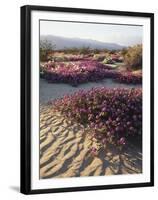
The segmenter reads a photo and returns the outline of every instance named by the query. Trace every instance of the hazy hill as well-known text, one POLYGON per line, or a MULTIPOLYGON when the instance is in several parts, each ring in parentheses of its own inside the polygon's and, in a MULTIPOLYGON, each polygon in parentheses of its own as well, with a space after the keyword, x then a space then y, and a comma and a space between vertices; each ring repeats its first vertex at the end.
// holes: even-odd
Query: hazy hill
POLYGON ((104 49, 115 50, 113 49, 118 50, 123 48, 125 47, 114 43, 106 43, 90 39, 73 38, 69 38, 57 36, 51 35, 45 35, 40 37, 40 40, 45 40, 45 39, 51 42, 51 43, 56 45, 56 49, 58 50, 59 49, 70 48, 74 47, 79 48, 84 46, 85 47, 89 46, 91 48, 104 49))

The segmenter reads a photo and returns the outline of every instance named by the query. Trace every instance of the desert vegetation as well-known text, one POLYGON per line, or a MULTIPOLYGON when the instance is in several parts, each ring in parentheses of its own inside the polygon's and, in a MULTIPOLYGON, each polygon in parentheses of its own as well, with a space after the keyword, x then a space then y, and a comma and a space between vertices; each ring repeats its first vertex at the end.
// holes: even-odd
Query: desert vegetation
POLYGON ((91 136, 96 138, 98 140, 104 145, 108 142, 117 146, 124 145, 126 144, 126 140, 131 137, 140 138, 142 134, 142 89, 108 89, 103 87, 101 88, 93 88, 87 92, 82 90, 72 95, 66 95, 61 99, 53 101, 52 104, 54 109, 61 112, 65 117, 82 124, 91 128, 91 136))
MULTIPOLYGON (((40 79, 52 87, 52 91, 59 92, 53 87, 57 87, 61 84, 65 89, 64 95, 59 97, 54 93, 54 97, 48 101, 46 105, 41 105, 40 129, 41 131, 41 177, 46 178, 57 176, 61 177, 70 176, 83 176, 91 174, 115 174, 125 173, 124 170, 116 172, 103 172, 103 165, 100 172, 97 167, 99 158, 104 164, 109 146, 112 146, 119 156, 125 154, 130 149, 131 145, 135 145, 141 149, 142 133, 142 45, 137 45, 117 50, 99 49, 95 49, 88 46, 69 48, 65 48, 58 50, 48 41, 44 41, 40 46, 40 79), (96 162, 85 169, 78 167, 75 161, 83 164, 80 159, 91 159, 96 162), (50 164, 48 154, 59 157, 60 162, 55 161, 50 164), (114 82, 117 87, 109 87, 108 79, 112 85, 114 82), (91 83, 96 84, 96 87, 87 86, 91 83), (97 83, 104 83, 103 86, 97 87, 97 83), (48 167, 45 163, 49 163, 50 169, 49 173, 48 167), (96 168, 94 173, 90 168, 96 168), (62 154, 64 158, 60 160, 62 154), (66 162, 67 169, 64 168, 66 162), (69 141, 67 145, 65 141, 69 141), (63 148, 62 144, 66 145, 63 148), (65 91, 72 91, 70 93, 65 91)), ((141 164, 136 166, 134 170, 131 163, 127 173, 141 173, 141 164)), ((124 155, 124 158, 119 157, 118 163, 122 163, 120 159, 126 160, 124 155)), ((130 159, 133 160, 133 153, 130 159)))
POLYGON ((127 66, 128 66, 132 69, 141 69, 142 67, 142 45, 136 45, 132 47, 130 47, 128 48, 123 50, 122 53, 124 57, 124 60, 127 66))
MULTIPOLYGON (((59 51, 61 52, 52 51, 50 52, 49 50, 51 47, 47 41, 44 45, 48 45, 48 51, 45 51, 45 60, 48 61, 40 65, 40 76, 45 79, 50 83, 68 83, 74 86, 76 86, 82 83, 99 81, 106 78, 110 78, 117 82, 121 83, 134 84, 141 84, 142 80, 142 76, 141 69, 136 74, 135 71, 142 68, 142 46, 138 45, 133 47, 130 47, 121 51, 117 51, 99 50, 101 51, 95 49, 94 51, 88 47, 84 47, 79 49, 75 48, 59 51)), ((43 55, 43 51, 41 51, 41 58, 43 55)))

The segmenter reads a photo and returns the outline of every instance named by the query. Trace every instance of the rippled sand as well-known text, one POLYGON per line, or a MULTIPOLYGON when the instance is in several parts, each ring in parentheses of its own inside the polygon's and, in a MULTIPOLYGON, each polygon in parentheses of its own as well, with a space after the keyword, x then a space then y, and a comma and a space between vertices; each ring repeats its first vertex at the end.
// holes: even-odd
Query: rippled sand
POLYGON ((90 130, 86 129, 79 125, 65 119, 58 113, 53 112, 51 105, 44 105, 40 107, 40 178, 65 177, 90 176, 108 175, 121 174, 127 174, 142 173, 142 155, 141 150, 131 145, 127 150, 120 155, 117 149, 112 148, 107 150, 106 148, 101 148, 96 156, 92 155, 90 150, 92 146, 98 147, 97 142, 90 137, 90 130))

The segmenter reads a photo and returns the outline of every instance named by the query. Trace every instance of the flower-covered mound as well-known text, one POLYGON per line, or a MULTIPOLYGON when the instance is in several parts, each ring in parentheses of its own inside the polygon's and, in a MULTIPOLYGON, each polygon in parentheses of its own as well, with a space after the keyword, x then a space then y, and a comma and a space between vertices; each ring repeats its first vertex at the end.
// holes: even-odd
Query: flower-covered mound
POLYGON ((61 62, 55 63, 48 63, 45 67, 43 71, 44 71, 44 77, 48 82, 53 83, 68 83, 74 86, 76 86, 79 84, 87 82, 94 82, 105 78, 109 76, 109 72, 111 68, 112 67, 107 66, 96 61, 79 61, 77 62, 69 62, 65 63, 61 62))
POLYGON ((142 82, 142 75, 141 73, 137 74, 135 74, 131 72, 123 72, 119 74, 115 79, 115 81, 119 82, 119 83, 134 84, 141 84, 142 82))
POLYGON ((87 91, 85 90, 81 90, 71 95, 67 95, 60 99, 55 100, 51 102, 54 109, 59 112, 67 118, 73 121, 75 121, 85 126, 90 128, 92 137, 97 139, 100 143, 104 145, 109 143, 116 145, 121 146, 125 145, 129 138, 140 138, 142 134, 142 89, 110 89, 103 87, 99 88, 93 88, 87 91))
POLYGON ((142 74, 135 74, 131 72, 119 72, 118 70, 114 69, 113 69, 109 66, 101 63, 97 61, 91 60, 87 61, 83 60, 82 61, 68 62, 51 62, 51 61, 45 64, 44 67, 41 67, 41 77, 46 79, 49 83, 67 83, 73 85, 71 86, 76 86, 82 83, 91 82, 96 82, 103 79, 107 78, 111 78, 115 81, 120 83, 133 84, 141 84, 142 82, 142 74))

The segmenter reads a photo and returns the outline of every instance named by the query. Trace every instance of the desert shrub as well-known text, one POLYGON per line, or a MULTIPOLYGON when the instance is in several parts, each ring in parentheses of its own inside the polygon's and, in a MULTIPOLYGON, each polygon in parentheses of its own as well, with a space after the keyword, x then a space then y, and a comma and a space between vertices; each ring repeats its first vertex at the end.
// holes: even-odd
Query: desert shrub
POLYGON ((82 46, 84 47, 79 48, 79 53, 82 54, 89 54, 91 51, 90 47, 86 47, 82 46))
POLYGON ((49 53, 50 53, 55 49, 56 45, 52 45, 52 43, 50 41, 46 40, 41 40, 40 43, 40 61, 47 61, 48 59, 49 53))
POLYGON ((114 61, 110 58, 105 58, 102 63, 105 64, 114 64, 116 62, 114 61))
POLYGON ((110 54, 113 54, 117 53, 117 50, 114 49, 109 51, 110 54))
POLYGON ((73 48, 64 48, 63 51, 65 54, 76 54, 74 55, 79 54, 79 49, 75 47, 71 47, 73 48))
POLYGON ((122 56, 125 56, 128 50, 127 48, 123 48, 121 51, 122 56))
POLYGON ((93 53, 95 54, 99 54, 100 52, 100 50, 96 48, 97 49, 93 49, 93 53))
POLYGON ((93 59, 97 61, 101 62, 105 59, 105 55, 94 54, 93 59))
POLYGON ((124 60, 126 65, 131 67, 132 68, 137 69, 142 67, 142 45, 135 45, 137 46, 129 47, 125 53, 124 51, 124 60))

